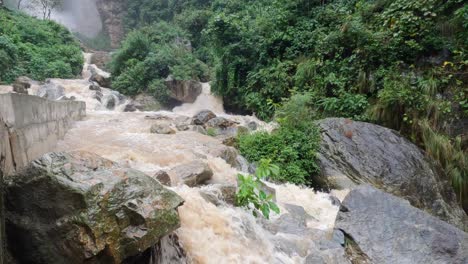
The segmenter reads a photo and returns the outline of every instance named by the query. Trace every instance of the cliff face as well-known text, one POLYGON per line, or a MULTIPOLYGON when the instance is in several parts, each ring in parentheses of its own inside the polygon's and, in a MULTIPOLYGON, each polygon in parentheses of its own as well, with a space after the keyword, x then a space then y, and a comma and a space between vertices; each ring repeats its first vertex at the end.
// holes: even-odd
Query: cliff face
POLYGON ((110 38, 112 48, 117 48, 124 37, 123 19, 125 3, 124 0, 97 0, 96 2, 97 8, 100 14, 104 29, 108 34, 110 38))

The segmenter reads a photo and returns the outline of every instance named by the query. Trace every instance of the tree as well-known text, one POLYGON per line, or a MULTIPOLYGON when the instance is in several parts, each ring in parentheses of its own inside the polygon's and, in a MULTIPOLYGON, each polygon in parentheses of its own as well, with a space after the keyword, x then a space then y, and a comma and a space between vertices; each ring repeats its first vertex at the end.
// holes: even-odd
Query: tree
POLYGON ((51 14, 53 10, 61 6, 62 4, 62 0, 32 0, 41 7, 41 11, 43 16, 43 19, 46 20, 46 19, 50 20, 51 14))

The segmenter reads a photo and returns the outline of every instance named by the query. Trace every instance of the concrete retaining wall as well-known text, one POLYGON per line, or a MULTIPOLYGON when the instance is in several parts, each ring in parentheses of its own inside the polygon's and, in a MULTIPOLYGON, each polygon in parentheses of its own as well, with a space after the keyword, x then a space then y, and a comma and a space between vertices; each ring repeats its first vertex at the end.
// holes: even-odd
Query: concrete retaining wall
POLYGON ((6 94, 0 95, 0 117, 6 125, 7 129, 7 138, 3 129, 0 126, 0 133, 3 133, 0 145, 0 155, 6 158, 2 167, 4 174, 8 175, 24 167, 31 161, 53 150, 58 140, 63 137, 74 121, 82 119, 86 113, 86 106, 84 102, 70 101, 50 101, 39 97, 21 94, 6 94))

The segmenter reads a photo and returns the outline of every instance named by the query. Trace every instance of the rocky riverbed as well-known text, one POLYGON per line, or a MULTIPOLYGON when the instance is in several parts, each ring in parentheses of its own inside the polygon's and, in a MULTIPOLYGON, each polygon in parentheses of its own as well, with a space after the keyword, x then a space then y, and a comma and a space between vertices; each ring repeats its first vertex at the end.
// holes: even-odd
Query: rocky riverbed
POLYGON ((139 111, 140 103, 102 86, 108 76, 95 66, 86 63, 81 80, 49 80, 46 84, 32 83, 29 93, 55 100, 79 100, 87 103, 87 117, 82 121, 76 122, 57 146, 54 153, 46 154, 15 176, 7 177, 7 232, 11 254, 20 263, 102 263, 387 263, 468 263, 468 252, 467 217, 456 201, 446 182, 418 148, 393 131, 375 125, 340 119, 325 120, 320 123, 323 138, 320 156, 323 185, 329 187, 329 192, 318 192, 310 188, 286 184, 280 185, 266 182, 266 187, 273 194, 282 212, 268 220, 253 217, 251 213, 233 205, 237 173, 247 173, 253 169, 230 144, 238 132, 271 131, 277 124, 263 122, 252 116, 229 115, 224 112, 222 100, 212 95, 208 83, 195 85, 202 88, 197 98, 170 111, 139 111))

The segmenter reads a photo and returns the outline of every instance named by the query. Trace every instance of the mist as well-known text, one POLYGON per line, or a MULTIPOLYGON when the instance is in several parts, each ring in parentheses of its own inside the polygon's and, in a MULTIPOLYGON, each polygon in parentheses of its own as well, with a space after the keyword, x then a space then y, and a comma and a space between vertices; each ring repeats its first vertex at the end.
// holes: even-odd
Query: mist
MULTIPOLYGON (((67 27, 71 32, 76 32, 89 38, 94 38, 103 30, 102 22, 96 4, 96 0, 64 0, 63 5, 58 9, 52 11, 51 19, 67 27)), ((20 9, 29 14, 41 18, 42 16, 40 7, 31 0, 23 0, 20 9)), ((17 8, 17 0, 10 0, 6 2, 8 7, 13 8, 17 8)))

